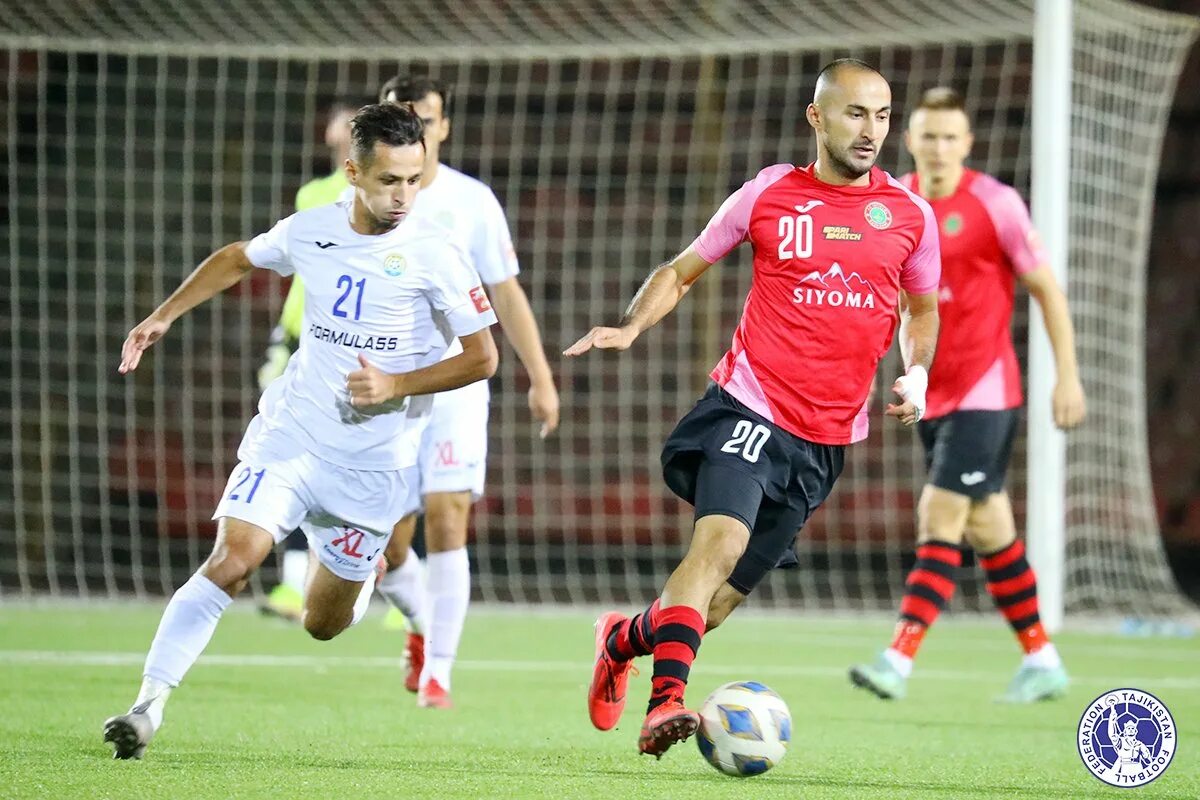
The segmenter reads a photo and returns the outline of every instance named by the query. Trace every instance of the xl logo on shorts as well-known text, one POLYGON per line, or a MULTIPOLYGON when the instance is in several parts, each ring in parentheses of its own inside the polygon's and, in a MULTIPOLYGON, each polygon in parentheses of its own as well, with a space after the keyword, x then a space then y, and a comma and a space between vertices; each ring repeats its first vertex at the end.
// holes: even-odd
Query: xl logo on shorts
POLYGON ((453 441, 445 441, 436 444, 437 455, 436 458, 438 466, 447 467, 457 467, 459 464, 454 454, 453 445, 453 441))
POLYGON ((341 546, 342 553, 353 558, 362 558, 363 554, 359 549, 362 543, 365 533, 359 530, 351 527, 344 527, 345 532, 344 535, 335 539, 331 543, 332 546, 341 546))

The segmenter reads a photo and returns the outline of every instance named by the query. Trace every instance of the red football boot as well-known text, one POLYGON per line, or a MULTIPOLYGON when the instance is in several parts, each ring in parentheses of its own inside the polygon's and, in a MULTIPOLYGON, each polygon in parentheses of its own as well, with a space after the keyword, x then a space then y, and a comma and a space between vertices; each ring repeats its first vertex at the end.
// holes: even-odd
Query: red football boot
POLYGON ((607 652, 606 641, 614 626, 626 620, 625 616, 617 612, 607 612, 599 617, 595 624, 595 662, 592 679, 588 691, 588 712, 593 725, 600 730, 609 730, 616 726, 624 708, 627 683, 630 672, 637 673, 632 661, 615 661, 607 652))
POLYGON ((639 737, 638 748, 641 753, 654 755, 658 759, 676 742, 684 741, 695 733, 699 725, 699 714, 685 708, 680 699, 671 698, 650 712, 643 723, 639 737))
POLYGON ((407 691, 415 693, 419 691, 419 680, 424 664, 424 635, 409 633, 407 639, 405 654, 405 660, 408 664, 404 682, 404 686, 407 691))
POLYGON ((418 707, 446 709, 453 708, 449 692, 440 685, 437 680, 432 678, 419 690, 417 701, 418 707))

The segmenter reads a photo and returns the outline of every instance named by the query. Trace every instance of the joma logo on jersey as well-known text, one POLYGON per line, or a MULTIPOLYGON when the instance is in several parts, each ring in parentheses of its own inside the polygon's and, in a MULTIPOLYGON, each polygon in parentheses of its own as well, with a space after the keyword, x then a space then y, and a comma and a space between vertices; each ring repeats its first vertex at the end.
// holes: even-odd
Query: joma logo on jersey
POLYGON ((824 273, 814 271, 803 277, 793 291, 793 302, 797 304, 872 309, 876 307, 875 293, 870 283, 853 271, 847 276, 840 265, 836 262, 824 273))
POLYGON ((828 225, 823 227, 822 231, 824 239, 835 241, 860 241, 863 235, 848 226, 840 226, 828 225))

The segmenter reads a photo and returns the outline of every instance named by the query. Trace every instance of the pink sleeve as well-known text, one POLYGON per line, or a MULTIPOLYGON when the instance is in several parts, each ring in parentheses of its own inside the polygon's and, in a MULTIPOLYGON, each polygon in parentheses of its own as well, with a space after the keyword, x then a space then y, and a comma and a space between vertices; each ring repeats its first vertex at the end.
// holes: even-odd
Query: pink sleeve
POLYGON ((922 230, 918 244, 903 263, 900 278, 900 286, 904 291, 914 295, 928 294, 938 290, 941 273, 940 248, 937 222, 932 210, 926 201, 909 193, 922 215, 922 230))
POLYGON ((983 180, 982 176, 972 183, 971 190, 984 206, 991 220, 1001 247, 1017 276, 1026 274, 1046 262, 1046 255, 1036 231, 1033 227, 1027 207, 1015 189, 994 179, 983 180))
POLYGON ((758 197, 771 185, 795 169, 792 164, 778 164, 762 169, 753 180, 749 181, 727 198, 692 245, 701 258, 711 264, 719 260, 740 244, 747 236, 751 214, 758 197))

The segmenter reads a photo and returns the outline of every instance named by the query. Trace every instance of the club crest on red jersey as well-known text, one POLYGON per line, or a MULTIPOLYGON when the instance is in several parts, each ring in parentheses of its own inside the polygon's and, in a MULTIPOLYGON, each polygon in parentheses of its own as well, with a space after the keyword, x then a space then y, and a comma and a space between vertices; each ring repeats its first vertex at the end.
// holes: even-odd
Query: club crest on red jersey
POLYGON ((962 232, 964 223, 962 215, 957 212, 951 212, 945 219, 942 226, 943 232, 949 236, 957 236, 962 232))
POLYGON ((893 217, 891 211, 883 203, 876 201, 872 201, 865 206, 864 211, 864 216, 867 222, 874 228, 880 230, 884 230, 890 227, 893 221, 893 217))

